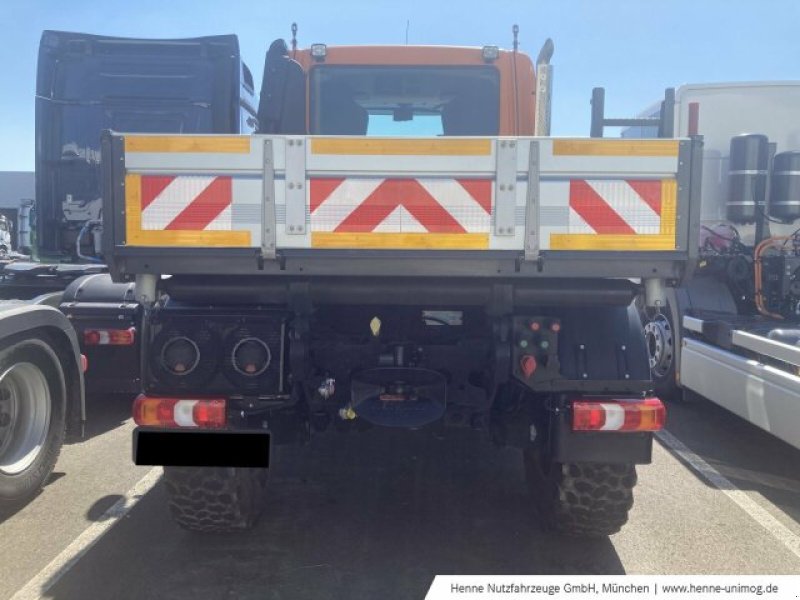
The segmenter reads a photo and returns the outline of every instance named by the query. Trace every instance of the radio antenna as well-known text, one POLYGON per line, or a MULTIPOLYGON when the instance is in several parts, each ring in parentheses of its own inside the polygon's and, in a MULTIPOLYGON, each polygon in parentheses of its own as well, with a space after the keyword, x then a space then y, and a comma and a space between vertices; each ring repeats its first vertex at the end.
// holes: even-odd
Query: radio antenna
POLYGON ((407 20, 405 32, 405 44, 408 45, 409 35, 410 20, 407 20))
POLYGON ((297 33, 298 27, 296 22, 293 22, 291 26, 292 40, 291 38, 292 55, 294 59, 296 54, 297 48, 297 33))

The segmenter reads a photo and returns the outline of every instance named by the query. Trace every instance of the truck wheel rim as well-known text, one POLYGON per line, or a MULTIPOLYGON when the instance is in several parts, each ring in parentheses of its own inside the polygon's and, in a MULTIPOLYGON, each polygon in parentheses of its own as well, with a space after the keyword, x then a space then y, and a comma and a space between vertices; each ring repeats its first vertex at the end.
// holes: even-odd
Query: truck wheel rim
POLYGON ((674 350, 673 349, 673 339, 671 326, 665 315, 657 314, 644 326, 644 331, 649 358, 649 365, 652 374, 657 377, 663 377, 668 374, 672 366, 674 350))
POLYGON ((50 409, 51 403, 50 390, 45 376, 41 369, 32 363, 23 362, 14 365, 0 375, 0 474, 16 475, 24 471, 36 460, 44 445, 51 418, 50 409))

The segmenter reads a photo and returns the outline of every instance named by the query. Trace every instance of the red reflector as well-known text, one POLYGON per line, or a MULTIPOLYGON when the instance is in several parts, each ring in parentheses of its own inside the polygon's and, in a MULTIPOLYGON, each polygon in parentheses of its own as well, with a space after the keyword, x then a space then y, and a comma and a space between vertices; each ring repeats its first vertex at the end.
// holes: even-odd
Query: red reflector
POLYGON ((573 401, 573 431, 657 431, 663 428, 666 418, 666 410, 660 399, 653 397, 640 400, 613 400, 597 399, 589 400, 585 399, 573 401))
POLYGON ((220 428, 226 425, 226 400, 221 398, 186 399, 155 397, 149 397, 142 394, 135 399, 132 412, 135 423, 142 426, 177 428, 185 427, 192 428, 220 428))
POLYGON ((83 339, 84 345, 90 346, 103 345, 133 345, 135 341, 135 327, 125 329, 88 329, 83 331, 83 339))
POLYGON ((535 371, 537 367, 537 362, 534 356, 530 355, 523 355, 520 360, 520 369, 525 377, 526 379, 531 377, 535 371))
POLYGON ((88 361, 87 357, 83 354, 81 354, 81 369, 83 373, 86 373, 88 369, 88 361))

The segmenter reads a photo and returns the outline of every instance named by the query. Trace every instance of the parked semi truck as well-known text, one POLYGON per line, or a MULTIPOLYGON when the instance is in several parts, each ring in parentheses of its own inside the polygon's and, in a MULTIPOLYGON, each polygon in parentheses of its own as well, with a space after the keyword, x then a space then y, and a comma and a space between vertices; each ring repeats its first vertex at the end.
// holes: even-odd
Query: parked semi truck
POLYGON ((85 415, 83 377, 84 360, 80 354, 77 337, 68 319, 54 306, 52 297, 44 297, 25 303, 0 302, 0 508, 15 508, 38 492, 50 476, 66 436, 77 438, 81 436, 85 415))
POLYGON ((139 390, 137 331, 139 314, 130 286, 113 284, 99 255, 102 224, 100 161, 100 139, 103 129, 161 133, 249 133, 255 129, 256 100, 252 74, 240 57, 238 39, 234 35, 165 40, 130 39, 46 30, 41 37, 37 71, 36 112, 36 202, 33 223, 34 253, 40 261, 15 260, 4 263, 0 272, 0 298, 31 299, 41 294, 64 291, 61 307, 75 325, 79 340, 93 367, 87 378, 88 391, 95 393, 131 393, 139 390))
POLYGON ((109 132, 103 139, 103 251, 115 282, 130 282, 143 311, 141 327, 143 393, 134 401, 134 461, 162 466, 172 515, 185 528, 206 532, 250 527, 263 509, 270 444, 300 444, 329 427, 475 428, 489 432, 496 443, 521 447, 542 524, 556 531, 583 537, 614 534, 627 521, 638 465, 650 463, 653 433, 664 425, 665 409, 654 393, 636 297, 642 295, 647 306, 665 308, 667 290, 688 278, 696 259, 702 155, 699 138, 639 140, 556 139, 548 136, 552 42, 545 45, 535 64, 524 53, 494 47, 329 47, 320 43, 298 51, 277 40, 268 50, 259 110, 260 133, 252 136, 148 135, 109 132))
MULTIPOLYGON (((34 218, 25 220, 29 241, 41 262, 7 259, 0 263, 0 345, 0 503, 18 502, 36 492, 49 476, 64 437, 66 422, 68 433, 79 436, 84 417, 82 373, 76 372, 81 350, 88 359, 87 390, 96 393, 134 393, 140 391, 138 336, 141 310, 133 298, 133 285, 113 283, 98 254, 102 223, 100 134, 105 128, 162 133, 248 133, 255 129, 256 103, 252 75, 240 57, 236 35, 177 40, 126 39, 66 32, 46 31, 42 35, 38 59, 36 99, 36 200, 34 218)), ((8 231, 0 219, 0 258, 8 231)))
MULTIPOLYGON (((683 85, 669 96, 668 127, 664 127, 661 110, 655 106, 643 112, 639 121, 622 132, 627 139, 656 135, 660 125, 662 136, 702 135, 705 140, 700 208, 699 258, 694 279, 668 291, 668 310, 648 311, 644 323, 654 381, 661 397, 681 397, 687 392, 701 395, 800 449, 800 284, 800 232, 797 221, 800 216, 800 81, 697 84, 683 85)), ((602 92, 595 93, 595 134, 603 132, 602 92)))

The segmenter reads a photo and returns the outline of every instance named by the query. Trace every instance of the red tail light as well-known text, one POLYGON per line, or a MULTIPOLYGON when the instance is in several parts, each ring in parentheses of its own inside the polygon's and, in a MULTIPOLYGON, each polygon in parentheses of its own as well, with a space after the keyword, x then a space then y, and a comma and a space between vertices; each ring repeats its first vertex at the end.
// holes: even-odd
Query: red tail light
POLYGON ((660 399, 653 397, 640 400, 629 400, 581 399, 573 402, 573 420, 572 427, 574 431, 626 431, 630 432, 643 431, 657 431, 663 428, 666 418, 666 410, 660 399))
POLYGON ((124 346, 133 345, 135 341, 135 327, 125 329, 86 329, 83 333, 83 342, 86 346, 109 345, 122 345, 124 346))
POLYGON ((132 412, 134 420, 137 425, 158 427, 217 428, 225 427, 226 422, 226 400, 221 398, 186 399, 155 397, 149 397, 142 394, 135 399, 132 412))

